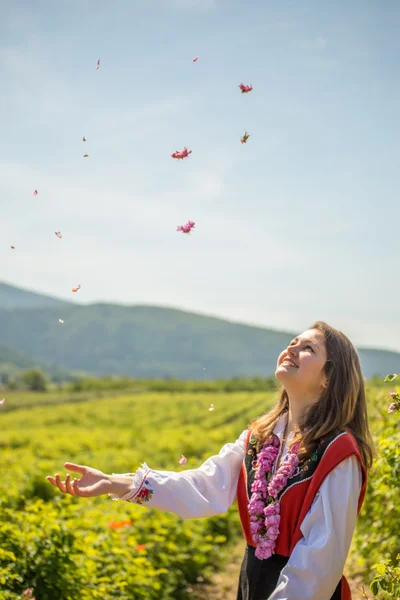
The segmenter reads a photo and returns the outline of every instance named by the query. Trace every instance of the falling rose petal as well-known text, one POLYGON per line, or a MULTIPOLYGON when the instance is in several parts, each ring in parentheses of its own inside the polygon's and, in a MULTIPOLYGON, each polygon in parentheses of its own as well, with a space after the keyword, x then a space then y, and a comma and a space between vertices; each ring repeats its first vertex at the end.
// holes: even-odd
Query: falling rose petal
POLYGON ((83 136, 83 142, 86 142, 87 140, 86 136, 83 136))
POLYGON ((57 321, 61 324, 65 323, 64 322, 64 320, 60 319, 57 321))
POLYGON ((193 58, 193 62, 198 62, 196 61, 200 58, 197 56, 193 58))
POLYGON ((14 249, 17 248, 13 245, 9 246, 12 248, 10 249, 14 249))
POLYGON ((36 196, 38 195, 38 190, 34 190, 33 195, 36 196))
POLYGON ((0 402, 0 406, 4 405, 5 401, 5 398, 3 398, 0 402))
POLYGON ((96 70, 98 70, 100 67, 100 59, 98 59, 96 66, 96 70))
POLYGON ((62 237, 62 235, 60 231, 56 231, 55 234, 57 237, 61 239, 62 237))
POLYGON ((242 83, 237 87, 239 87, 242 93, 249 93, 253 89, 252 85, 246 85, 242 83))
POLYGON ((209 411, 213 411, 214 410, 214 406, 215 405, 211 404, 209 410, 209 411))
POLYGON ((72 292, 77 292, 81 289, 81 285, 76 286, 78 287, 73 287, 72 290, 72 292))
POLYGON ((90 155, 86 154, 82 156, 85 158, 89 156, 90 155))
POLYGON ((171 154, 171 157, 177 159, 183 159, 188 157, 192 152, 192 150, 188 150, 185 146, 181 151, 178 150, 176 151, 171 154))
POLYGON ((179 461, 180 466, 181 465, 185 465, 187 462, 187 458, 183 455, 181 455, 181 457, 179 461))
POLYGON ((195 226, 195 222, 189 220, 186 225, 177 226, 177 231, 181 231, 186 234, 190 233, 191 231, 195 226))

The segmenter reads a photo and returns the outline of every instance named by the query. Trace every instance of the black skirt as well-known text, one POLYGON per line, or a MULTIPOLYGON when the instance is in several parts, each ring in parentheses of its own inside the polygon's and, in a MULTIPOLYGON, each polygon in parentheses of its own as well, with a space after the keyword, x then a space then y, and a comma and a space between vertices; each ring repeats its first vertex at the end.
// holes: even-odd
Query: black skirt
MULTIPOLYGON (((260 560, 255 555, 255 550, 252 546, 248 545, 246 549, 244 558, 241 567, 237 596, 237 600, 267 600, 276 588, 281 571, 288 561, 288 557, 275 554, 265 560, 260 560)), ((341 598, 341 581, 340 581, 333 595, 330 600, 340 600, 341 598)), ((317 599, 320 600, 328 600, 330 599, 317 599)))

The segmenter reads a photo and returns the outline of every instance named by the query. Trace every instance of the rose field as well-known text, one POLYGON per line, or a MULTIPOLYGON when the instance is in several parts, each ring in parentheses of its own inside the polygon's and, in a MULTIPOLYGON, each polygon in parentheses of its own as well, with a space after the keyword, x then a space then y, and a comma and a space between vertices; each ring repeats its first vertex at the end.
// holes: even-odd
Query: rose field
MULTIPOLYGON (((207 519, 184 520, 174 515, 126 502, 113 501, 106 496, 87 499, 62 494, 45 480, 47 475, 59 472, 64 477, 64 461, 88 465, 109 473, 134 472, 145 460, 152 469, 180 470, 198 467, 208 457, 217 453, 226 442, 235 441, 251 420, 271 407, 275 397, 274 392, 158 392, 136 393, 119 391, 106 394, 55 391, 41 394, 15 391, 8 394, 0 415, 0 505, 0 600, 17 600, 28 587, 37 600, 109 600, 117 598, 123 600, 182 600, 195 597, 199 581, 207 580, 213 571, 222 569, 229 558, 229 551, 242 535, 235 503, 227 514, 207 519), (188 460, 184 467, 178 463, 182 453, 188 460), (211 401, 215 408, 209 411, 211 401)), ((399 581, 397 556, 400 552, 400 505, 398 498, 400 483, 400 450, 399 411, 389 413, 390 393, 396 390, 397 381, 384 383, 375 380, 367 386, 371 425, 379 455, 370 474, 367 494, 347 564, 362 577, 368 598, 397 598, 396 587, 399 581)))

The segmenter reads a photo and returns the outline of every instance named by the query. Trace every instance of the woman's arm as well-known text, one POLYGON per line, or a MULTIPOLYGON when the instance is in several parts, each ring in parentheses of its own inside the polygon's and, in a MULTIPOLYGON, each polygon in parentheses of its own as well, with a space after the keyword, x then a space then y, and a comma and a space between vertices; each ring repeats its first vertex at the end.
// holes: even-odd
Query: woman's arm
POLYGON ((113 493, 119 485, 119 492, 109 494, 115 500, 124 500, 162 510, 173 512, 184 518, 208 517, 226 512, 233 502, 236 495, 239 474, 245 451, 245 442, 247 430, 245 430, 235 443, 229 443, 223 446, 219 454, 209 458, 197 469, 188 470, 180 472, 152 470, 144 463, 135 474, 111 475, 113 493))
POLYGON ((362 482, 361 468, 356 457, 351 456, 339 464, 326 478, 320 487, 311 507, 300 527, 303 537, 295 546, 286 565, 283 569, 274 592, 269 596, 268 600, 312 600, 319 599, 328 600, 332 595, 342 576, 345 563, 350 547, 357 517, 358 500, 362 482))

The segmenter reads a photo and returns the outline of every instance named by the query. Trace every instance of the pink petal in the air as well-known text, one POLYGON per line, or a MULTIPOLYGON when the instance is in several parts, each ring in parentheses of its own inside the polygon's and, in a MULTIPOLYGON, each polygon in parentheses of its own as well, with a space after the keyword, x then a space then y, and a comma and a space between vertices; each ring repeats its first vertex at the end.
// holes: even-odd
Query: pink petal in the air
POLYGON ((55 234, 57 237, 61 239, 62 237, 62 235, 60 231, 56 231, 55 234))
POLYGON ((242 93, 249 93, 253 89, 252 85, 246 85, 242 83, 237 87, 239 87, 242 93))
POLYGON ((0 402, 0 406, 4 405, 5 401, 5 398, 3 398, 0 402))
POLYGON ((96 66, 96 70, 98 70, 100 67, 100 59, 98 59, 96 66))
POLYGON ((183 159, 188 157, 192 152, 192 150, 188 150, 187 147, 184 147, 183 150, 179 151, 179 150, 176 151, 171 154, 171 157, 177 159, 183 159))
POLYGON ((11 245, 11 249, 15 249, 15 246, 13 245, 11 245))
POLYGON ((33 195, 36 196, 38 195, 38 190, 34 190, 33 195))
POLYGON ((197 56, 193 58, 193 62, 196 62, 197 61, 199 57, 197 56))
POLYGON ((181 457, 179 461, 179 462, 181 465, 185 465, 187 462, 187 458, 183 455, 181 455, 181 457))
POLYGON ((177 226, 177 231, 181 231, 186 234, 190 233, 191 231, 195 226, 195 222, 189 220, 185 225, 177 226))

